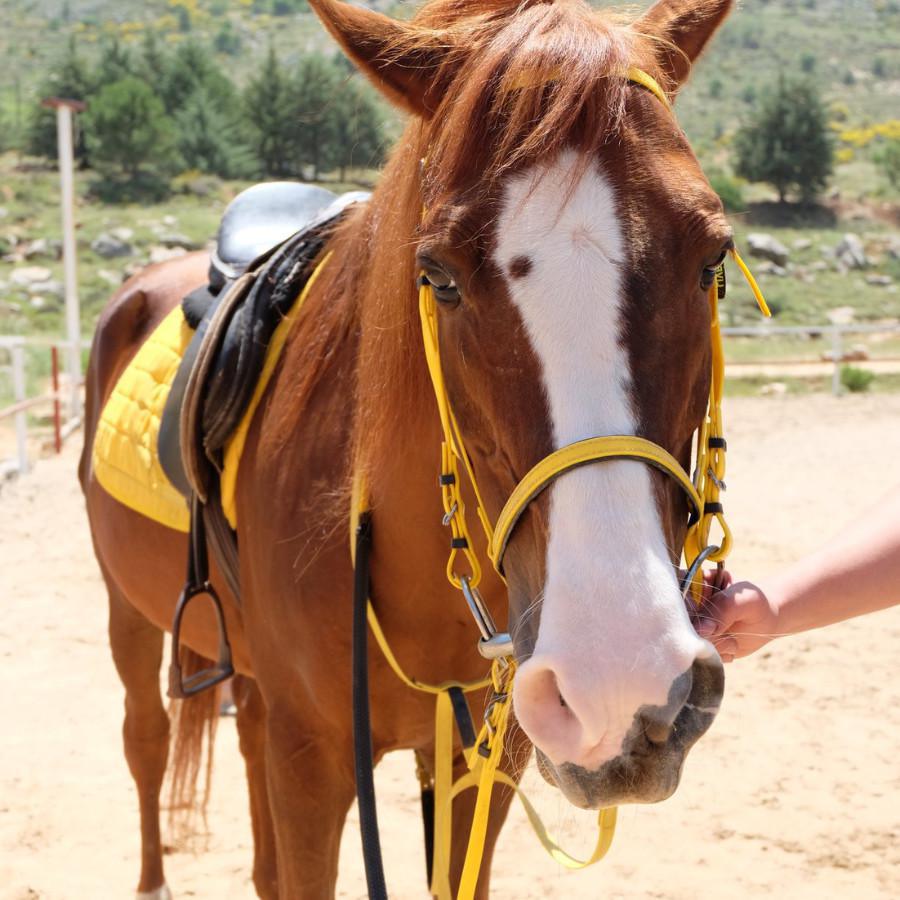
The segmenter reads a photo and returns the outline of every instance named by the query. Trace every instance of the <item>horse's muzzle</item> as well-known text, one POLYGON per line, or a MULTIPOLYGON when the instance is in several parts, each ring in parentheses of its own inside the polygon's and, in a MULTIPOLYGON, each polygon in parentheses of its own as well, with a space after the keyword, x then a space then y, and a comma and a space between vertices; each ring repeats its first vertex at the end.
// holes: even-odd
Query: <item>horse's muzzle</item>
POLYGON ((556 766, 536 747, 538 769, 549 783, 558 787, 573 805, 586 809, 595 809, 628 803, 653 803, 667 799, 677 788, 686 754, 708 729, 719 710, 724 687, 724 669, 717 654, 698 660, 677 680, 690 679, 690 688, 674 719, 667 716, 665 707, 644 706, 639 710, 622 744, 622 752, 593 771, 568 761, 556 766))

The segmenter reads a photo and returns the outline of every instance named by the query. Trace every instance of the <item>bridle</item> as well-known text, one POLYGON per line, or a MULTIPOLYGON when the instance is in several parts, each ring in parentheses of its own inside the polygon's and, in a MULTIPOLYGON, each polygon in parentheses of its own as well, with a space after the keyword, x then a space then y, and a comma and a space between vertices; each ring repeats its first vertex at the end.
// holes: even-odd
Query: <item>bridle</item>
MULTIPOLYGON (((717 304, 725 295, 724 260, 708 293, 711 321, 712 371, 706 412, 697 433, 693 477, 666 448, 637 435, 601 435, 559 448, 538 462, 514 488, 494 523, 488 515, 468 453, 448 396, 441 362, 437 308, 433 286, 423 272, 418 277, 419 310, 425 355, 442 428, 440 488, 444 512, 443 523, 452 532, 446 574, 451 584, 460 590, 479 630, 478 651, 491 662, 490 680, 427 685, 406 674, 393 654, 367 594, 368 580, 356 579, 365 589, 363 613, 383 654, 398 677, 410 687, 436 695, 435 775, 430 783, 434 806, 434 847, 431 891, 442 900, 450 899, 449 874, 452 798, 470 786, 478 789, 466 857, 457 898, 468 900, 474 896, 485 840, 492 787, 497 780, 516 790, 543 845, 556 860, 570 868, 580 868, 602 859, 610 845, 616 822, 616 809, 600 810, 598 843, 589 859, 582 862, 569 857, 549 836, 515 781, 498 768, 511 706, 511 690, 516 667, 510 634, 498 631, 478 588, 483 570, 469 530, 460 474, 462 468, 475 496, 477 515, 487 542, 487 555, 503 580, 503 557, 517 526, 530 504, 558 479, 577 468, 613 460, 635 460, 651 466, 675 482, 687 498, 690 511, 683 551, 687 569, 681 581, 682 593, 700 603, 703 579, 702 566, 707 560, 722 565, 733 544, 719 495, 724 488, 726 443, 723 432, 721 405, 724 380, 724 357, 717 304), (471 721, 462 694, 491 686, 493 691, 479 736, 473 739, 471 721), (457 723, 470 771, 454 783, 452 779, 453 721, 457 723), (710 543, 712 524, 717 523, 722 534, 718 544, 710 543), (467 571, 460 573, 459 555, 465 558, 467 571)), ((351 541, 356 565, 360 535, 367 534, 367 494, 360 477, 356 478, 351 517, 351 541)), ((626 79, 651 92, 672 113, 670 101, 656 80, 640 69, 629 68, 626 79)), ((728 251, 747 280, 763 315, 771 315, 758 286, 736 249, 728 251)), ((423 792, 429 788, 429 777, 419 765, 423 792)), ((381 896, 373 887, 366 855, 370 896, 381 896)), ((374 797, 360 796, 361 819, 364 799, 371 802, 374 821, 374 797)), ((514 88, 530 83, 519 78, 514 88)), ((543 82, 556 76, 540 76, 543 82)))
MULTIPOLYGON (((706 560, 722 564, 732 547, 732 536, 725 520, 720 494, 724 488, 726 443, 723 433, 721 403, 724 379, 724 357, 717 305, 725 295, 724 260, 708 293, 711 319, 712 373, 706 413, 698 431, 694 473, 691 478, 672 454, 661 446, 636 435, 598 436, 559 448, 538 462, 513 489, 495 522, 491 523, 459 428, 449 400, 440 359, 437 308, 432 286, 424 272, 418 277, 420 315, 425 353, 443 431, 440 484, 445 513, 444 524, 451 527, 451 550, 446 571, 451 584, 462 590, 471 608, 473 595, 480 610, 485 606, 476 596, 482 572, 478 558, 473 550, 466 520, 466 509, 460 488, 459 460, 463 465, 476 498, 478 517, 487 540, 488 555, 499 575, 503 576, 503 557, 516 527, 531 502, 559 478, 576 468, 611 460, 630 459, 648 464, 674 481, 686 496, 691 511, 683 550, 690 578, 682 581, 683 594, 689 589, 697 601, 703 578, 699 567, 706 560), (470 570, 468 575, 458 575, 455 562, 460 552, 464 553, 470 570), (712 522, 717 522, 723 534, 718 545, 709 544, 712 522)), ((632 67, 627 72, 628 80, 652 92, 671 114, 672 108, 664 91, 650 74, 632 67)), ((483 635, 479 648, 487 658, 512 654, 510 635, 483 635)), ((729 251, 745 276, 764 316, 771 315, 758 285, 735 248, 729 251)), ((481 628, 481 613, 474 617, 481 628)))

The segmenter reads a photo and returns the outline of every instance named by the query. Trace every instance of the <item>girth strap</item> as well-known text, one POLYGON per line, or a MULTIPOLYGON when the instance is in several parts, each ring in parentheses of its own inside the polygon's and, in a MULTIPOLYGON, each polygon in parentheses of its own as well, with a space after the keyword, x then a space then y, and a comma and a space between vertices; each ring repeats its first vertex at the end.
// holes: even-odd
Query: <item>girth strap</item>
POLYGON ((518 484, 504 506, 495 524, 489 550, 490 558, 499 572, 502 568, 502 558, 516 525, 530 503, 559 477, 576 468, 605 460, 628 459, 647 463, 673 479, 684 491, 692 507, 692 522, 703 513, 702 501, 690 478, 676 459, 661 446, 638 436, 614 435, 593 438, 567 445, 544 458, 531 469, 518 484))

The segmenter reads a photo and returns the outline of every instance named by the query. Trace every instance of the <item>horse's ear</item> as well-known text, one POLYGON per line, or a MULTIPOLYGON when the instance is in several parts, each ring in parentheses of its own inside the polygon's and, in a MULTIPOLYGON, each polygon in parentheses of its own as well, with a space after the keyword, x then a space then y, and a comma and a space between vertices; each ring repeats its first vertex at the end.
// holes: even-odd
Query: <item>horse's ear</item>
POLYGON ((638 30, 659 40, 659 53, 667 91, 674 94, 689 77, 692 63, 700 56, 709 41, 730 12, 735 0, 658 0, 637 22, 638 30))
POLYGON ((310 5, 346 54, 380 91, 393 103, 417 115, 428 116, 435 110, 440 100, 440 80, 437 76, 440 65, 449 48, 437 38, 434 32, 422 33, 412 25, 395 20, 368 8, 334 0, 309 0, 310 5))

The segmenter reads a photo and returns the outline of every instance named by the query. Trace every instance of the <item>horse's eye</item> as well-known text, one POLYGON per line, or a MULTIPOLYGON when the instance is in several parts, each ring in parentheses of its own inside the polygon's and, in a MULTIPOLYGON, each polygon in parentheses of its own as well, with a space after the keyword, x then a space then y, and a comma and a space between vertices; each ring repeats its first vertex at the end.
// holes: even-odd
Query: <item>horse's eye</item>
POLYGON ((712 286, 716 282, 717 274, 724 263, 727 255, 727 248, 721 254, 714 264, 706 266, 702 269, 700 281, 700 286, 703 291, 709 291, 712 286))
POLYGON ((422 272, 423 277, 431 287, 436 301, 445 306, 452 307, 458 305, 461 299, 459 290, 454 280, 448 273, 433 267, 428 267, 422 272))

